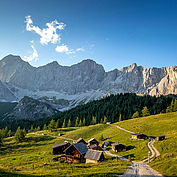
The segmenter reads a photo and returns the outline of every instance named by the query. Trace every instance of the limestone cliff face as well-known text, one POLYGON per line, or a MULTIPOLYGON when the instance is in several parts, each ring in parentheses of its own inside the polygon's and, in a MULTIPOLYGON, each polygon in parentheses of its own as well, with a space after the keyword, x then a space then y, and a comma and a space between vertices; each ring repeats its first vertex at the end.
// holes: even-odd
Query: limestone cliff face
MULTIPOLYGON (((89 91, 93 100, 98 98, 96 96, 93 98, 94 92, 98 95, 104 94, 108 92, 111 93, 130 92, 146 94, 155 95, 177 94, 177 66, 158 68, 146 68, 139 66, 135 63, 129 66, 123 68, 119 70, 115 69, 115 70, 109 72, 105 72, 104 67, 89 59, 85 60, 77 64, 70 66, 60 66, 57 62, 53 62, 41 67, 36 68, 32 66, 28 63, 24 61, 18 56, 8 55, 0 61, 0 81, 6 85, 12 94, 16 97, 20 99, 24 96, 30 96, 32 94, 39 98, 42 92, 45 97, 50 92, 54 92, 53 97, 57 93, 65 95, 79 95, 87 93, 87 100, 89 100, 89 91)), ((7 99, 9 97, 7 93, 7 99)))

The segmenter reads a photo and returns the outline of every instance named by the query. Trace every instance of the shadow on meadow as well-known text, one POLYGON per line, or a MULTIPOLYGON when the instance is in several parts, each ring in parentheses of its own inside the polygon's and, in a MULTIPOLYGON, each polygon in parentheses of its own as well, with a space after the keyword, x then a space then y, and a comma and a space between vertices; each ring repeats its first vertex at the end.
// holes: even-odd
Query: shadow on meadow
POLYGON ((25 138, 25 140, 23 142, 19 143, 13 142, 7 145, 6 144, 0 148, 0 155, 4 155, 10 153, 11 151, 23 148, 29 148, 34 146, 36 147, 43 146, 47 144, 47 145, 50 144, 54 144, 52 143, 44 143, 44 142, 45 141, 50 141, 54 139, 55 139, 55 138, 47 136, 40 136, 36 137, 29 137, 25 138), (36 144, 39 142, 43 142, 39 144, 36 144))

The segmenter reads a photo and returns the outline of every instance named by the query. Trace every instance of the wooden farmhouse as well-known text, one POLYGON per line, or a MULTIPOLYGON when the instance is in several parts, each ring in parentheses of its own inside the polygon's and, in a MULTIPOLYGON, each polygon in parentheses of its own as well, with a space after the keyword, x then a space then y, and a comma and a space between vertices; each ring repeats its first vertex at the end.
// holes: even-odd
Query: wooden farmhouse
POLYGON ((155 140, 160 141, 165 140, 165 135, 161 135, 155 138, 157 139, 155 140))
POLYGON ((81 142, 85 144, 86 145, 87 144, 84 139, 80 138, 77 140, 76 139, 76 143, 80 143, 81 142))
POLYGON ((78 163, 83 162, 85 161, 84 157, 86 153, 88 150, 88 149, 84 143, 80 142, 81 143, 75 143, 71 145, 64 150, 65 154, 65 156, 64 156, 60 159, 72 162, 74 162, 78 163))
POLYGON ((96 150, 103 150, 101 147, 96 144, 91 144, 93 145, 88 146, 89 149, 96 150))
POLYGON ((143 134, 137 133, 133 134, 132 135, 132 139, 139 139, 144 140, 148 139, 148 136, 143 134))
POLYGON ((57 155, 58 154, 64 154, 64 150, 71 145, 69 144, 71 143, 69 143, 63 142, 65 143, 57 144, 56 144, 52 146, 53 150, 53 154, 57 155))
POLYGON ((95 144, 96 144, 98 147, 99 143, 95 138, 91 138, 88 142, 88 146, 95 144))
POLYGON ((104 160, 104 155, 102 151, 88 150, 84 158, 86 159, 86 163, 96 163, 104 160))
POLYGON ((127 147, 125 145, 118 143, 113 143, 112 146, 112 150, 116 152, 126 151, 127 147))

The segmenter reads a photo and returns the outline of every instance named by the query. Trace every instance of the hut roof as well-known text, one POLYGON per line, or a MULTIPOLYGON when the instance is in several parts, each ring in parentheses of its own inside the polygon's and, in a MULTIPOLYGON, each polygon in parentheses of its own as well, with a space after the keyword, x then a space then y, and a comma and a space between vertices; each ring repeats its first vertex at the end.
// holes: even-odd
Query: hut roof
POLYGON ((88 140, 88 142, 95 141, 99 142, 94 138, 90 138, 92 139, 88 140))
POLYGON ((71 145, 63 151, 65 152, 72 146, 73 146, 78 150, 81 155, 85 154, 88 150, 88 149, 84 143, 82 142, 78 143, 75 143, 71 145))
POLYGON ((118 143, 113 143, 112 146, 117 146, 118 145, 127 147, 125 145, 118 143))
POLYGON ((100 151, 88 150, 84 158, 88 159, 99 160, 100 160, 100 158, 103 153, 104 152, 100 151))
POLYGON ((165 137, 165 135, 160 135, 157 137, 165 137))
POLYGON ((76 143, 78 143, 82 142, 86 144, 85 140, 82 138, 78 138, 80 139, 76 140, 76 143))
POLYGON ((63 146, 68 144, 69 145, 71 144, 69 143, 64 142, 60 144, 56 144, 51 147, 54 148, 55 148, 63 146))

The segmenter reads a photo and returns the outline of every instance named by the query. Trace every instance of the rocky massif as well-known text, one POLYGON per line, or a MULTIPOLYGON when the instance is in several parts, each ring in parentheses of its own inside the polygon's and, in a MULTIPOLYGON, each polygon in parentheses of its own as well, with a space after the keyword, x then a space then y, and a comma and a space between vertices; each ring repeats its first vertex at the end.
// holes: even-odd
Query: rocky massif
POLYGON ((46 102, 54 106, 59 110, 64 110, 65 108, 69 108, 81 103, 85 103, 91 100, 99 98, 107 93, 112 93, 114 94, 122 92, 132 92, 142 94, 158 95, 177 94, 177 66, 158 68, 146 68, 139 66, 135 63, 127 67, 123 68, 119 70, 117 69, 107 72, 106 73, 102 65, 98 64, 92 60, 88 59, 71 66, 61 66, 55 61, 46 65, 38 67, 37 68, 24 61, 18 56, 9 55, 0 60, 0 100, 13 101, 21 100, 25 96, 29 96, 33 98, 41 100, 42 102, 46 102))

